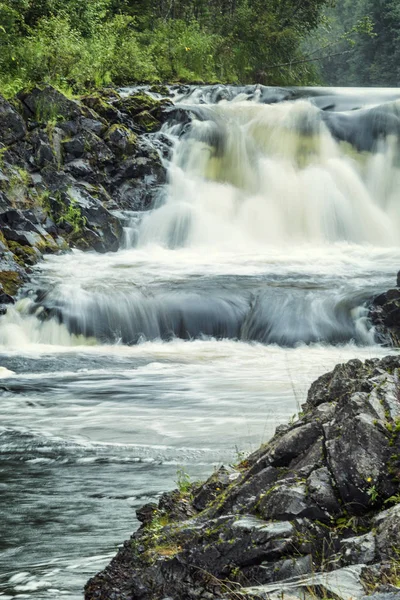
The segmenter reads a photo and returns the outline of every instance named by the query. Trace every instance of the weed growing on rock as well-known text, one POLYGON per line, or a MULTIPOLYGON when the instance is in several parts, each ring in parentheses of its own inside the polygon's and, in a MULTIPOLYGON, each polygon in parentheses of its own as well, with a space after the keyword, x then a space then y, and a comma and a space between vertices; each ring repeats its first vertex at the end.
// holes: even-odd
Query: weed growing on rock
POLYGON ((177 485, 179 490, 181 494, 186 494, 190 492, 192 485, 189 474, 181 467, 177 469, 177 485))

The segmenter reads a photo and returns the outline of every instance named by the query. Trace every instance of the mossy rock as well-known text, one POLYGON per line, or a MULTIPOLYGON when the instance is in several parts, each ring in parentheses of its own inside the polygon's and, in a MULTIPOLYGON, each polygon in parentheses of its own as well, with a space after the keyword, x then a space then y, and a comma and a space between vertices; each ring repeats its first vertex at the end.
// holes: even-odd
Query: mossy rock
POLYGON ((113 124, 107 131, 104 136, 104 140, 111 148, 117 154, 125 156, 129 156, 133 154, 135 150, 137 142, 137 136, 133 132, 123 125, 117 124, 113 124))
POLYGON ((27 265, 32 265, 36 264, 41 257, 41 252, 35 248, 26 245, 22 245, 17 242, 9 240, 8 245, 11 251, 14 255, 16 262, 23 267, 27 265))
POLYGON ((23 283, 21 275, 15 271, 0 271, 0 283, 5 293, 13 297, 17 292, 19 288, 23 283))
POLYGON ((145 111, 149 111, 155 118, 159 119, 162 114, 162 110, 167 106, 172 106, 172 102, 168 99, 165 98, 161 99, 157 99, 144 92, 138 92, 116 103, 116 106, 123 112, 125 112, 134 117, 145 111))
POLYGON ((119 121, 119 113, 117 109, 110 103, 105 100, 100 94, 92 94, 83 97, 82 100, 83 104, 92 110, 105 120, 109 121, 119 121))
POLYGON ((166 86, 162 84, 155 84, 153 85, 152 85, 149 91, 153 93, 155 93, 159 94, 163 96, 168 96, 170 95, 170 91, 167 86, 166 86))
POLYGON ((133 117, 146 110, 152 110, 158 108, 160 105, 160 101, 154 98, 148 94, 143 92, 139 92, 121 100, 118 104, 118 108, 123 111, 128 113, 133 117))
POLYGON ((160 123, 150 112, 146 110, 135 116, 135 122, 139 124, 142 129, 149 133, 156 131, 160 127, 160 123))

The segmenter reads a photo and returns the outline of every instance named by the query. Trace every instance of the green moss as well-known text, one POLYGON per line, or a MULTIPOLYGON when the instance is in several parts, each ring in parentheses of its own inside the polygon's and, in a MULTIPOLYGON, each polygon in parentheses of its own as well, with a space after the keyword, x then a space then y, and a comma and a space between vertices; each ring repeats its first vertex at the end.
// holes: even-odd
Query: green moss
POLYGON ((16 294, 19 288, 23 284, 20 276, 17 272, 13 271, 0 271, 0 283, 4 290, 6 294, 8 294, 12 296, 16 294))
POLYGON ((161 103, 160 101, 147 94, 144 92, 139 92, 121 101, 120 108, 124 110, 133 116, 145 111, 153 110, 160 107, 161 103))
POLYGON ((27 265, 33 265, 37 262, 40 257, 37 251, 33 248, 29 246, 19 244, 18 242, 12 241, 8 241, 8 246, 12 253, 14 254, 16 262, 23 267, 27 265))
POLYGON ((159 122, 150 112, 146 110, 135 116, 135 120, 147 133, 154 132, 159 126, 159 122))

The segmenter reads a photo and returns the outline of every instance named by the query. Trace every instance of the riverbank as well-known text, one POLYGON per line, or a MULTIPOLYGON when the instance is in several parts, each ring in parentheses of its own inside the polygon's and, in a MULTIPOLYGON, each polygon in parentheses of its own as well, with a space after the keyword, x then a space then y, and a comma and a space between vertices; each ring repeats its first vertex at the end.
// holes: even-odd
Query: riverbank
POLYGON ((107 568, 87 583, 85 600, 160 600, 167 597, 176 600, 228 598, 267 598, 300 597, 353 599, 377 593, 391 594, 387 598, 399 597, 400 591, 400 423, 399 378, 400 357, 388 357, 381 360, 353 361, 341 365, 312 383, 300 417, 286 426, 280 426, 271 440, 239 464, 218 470, 202 485, 190 485, 183 476, 179 489, 163 495, 159 503, 146 505, 136 512, 142 526, 124 545, 107 568))
POLYGON ((2 313, 7 304, 13 303, 20 287, 28 280, 31 269, 45 254, 63 252, 70 248, 102 252, 117 251, 123 241, 124 211, 145 210, 151 206, 166 177, 161 157, 168 155, 170 148, 168 140, 158 136, 156 144, 151 141, 152 133, 159 129, 172 103, 156 92, 169 90, 153 88, 153 94, 138 91, 126 98, 111 88, 73 101, 48 85, 21 92, 11 103, 0 97, 0 276, 2 313))

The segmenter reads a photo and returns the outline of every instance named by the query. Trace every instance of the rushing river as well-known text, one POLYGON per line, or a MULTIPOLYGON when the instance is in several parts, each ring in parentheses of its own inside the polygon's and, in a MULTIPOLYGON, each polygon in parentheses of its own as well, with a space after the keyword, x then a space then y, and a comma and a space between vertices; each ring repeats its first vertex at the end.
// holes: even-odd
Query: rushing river
POLYGON ((297 90, 202 88, 176 97, 176 104, 192 116, 192 122, 173 116, 163 132, 174 145, 167 187, 160 191, 160 203, 149 213, 128 214, 124 250, 104 255, 78 252, 49 257, 37 267, 25 297, 0 320, 1 401, 0 406, 0 598, 53 598, 81 599, 84 581, 107 564, 119 545, 136 527, 135 509, 176 485, 178 469, 195 479, 207 477, 220 463, 232 463, 270 437, 277 426, 299 410, 311 381, 341 361, 387 355, 388 349, 377 345, 365 303, 377 293, 393 285, 400 263, 399 93, 394 90, 297 90))

